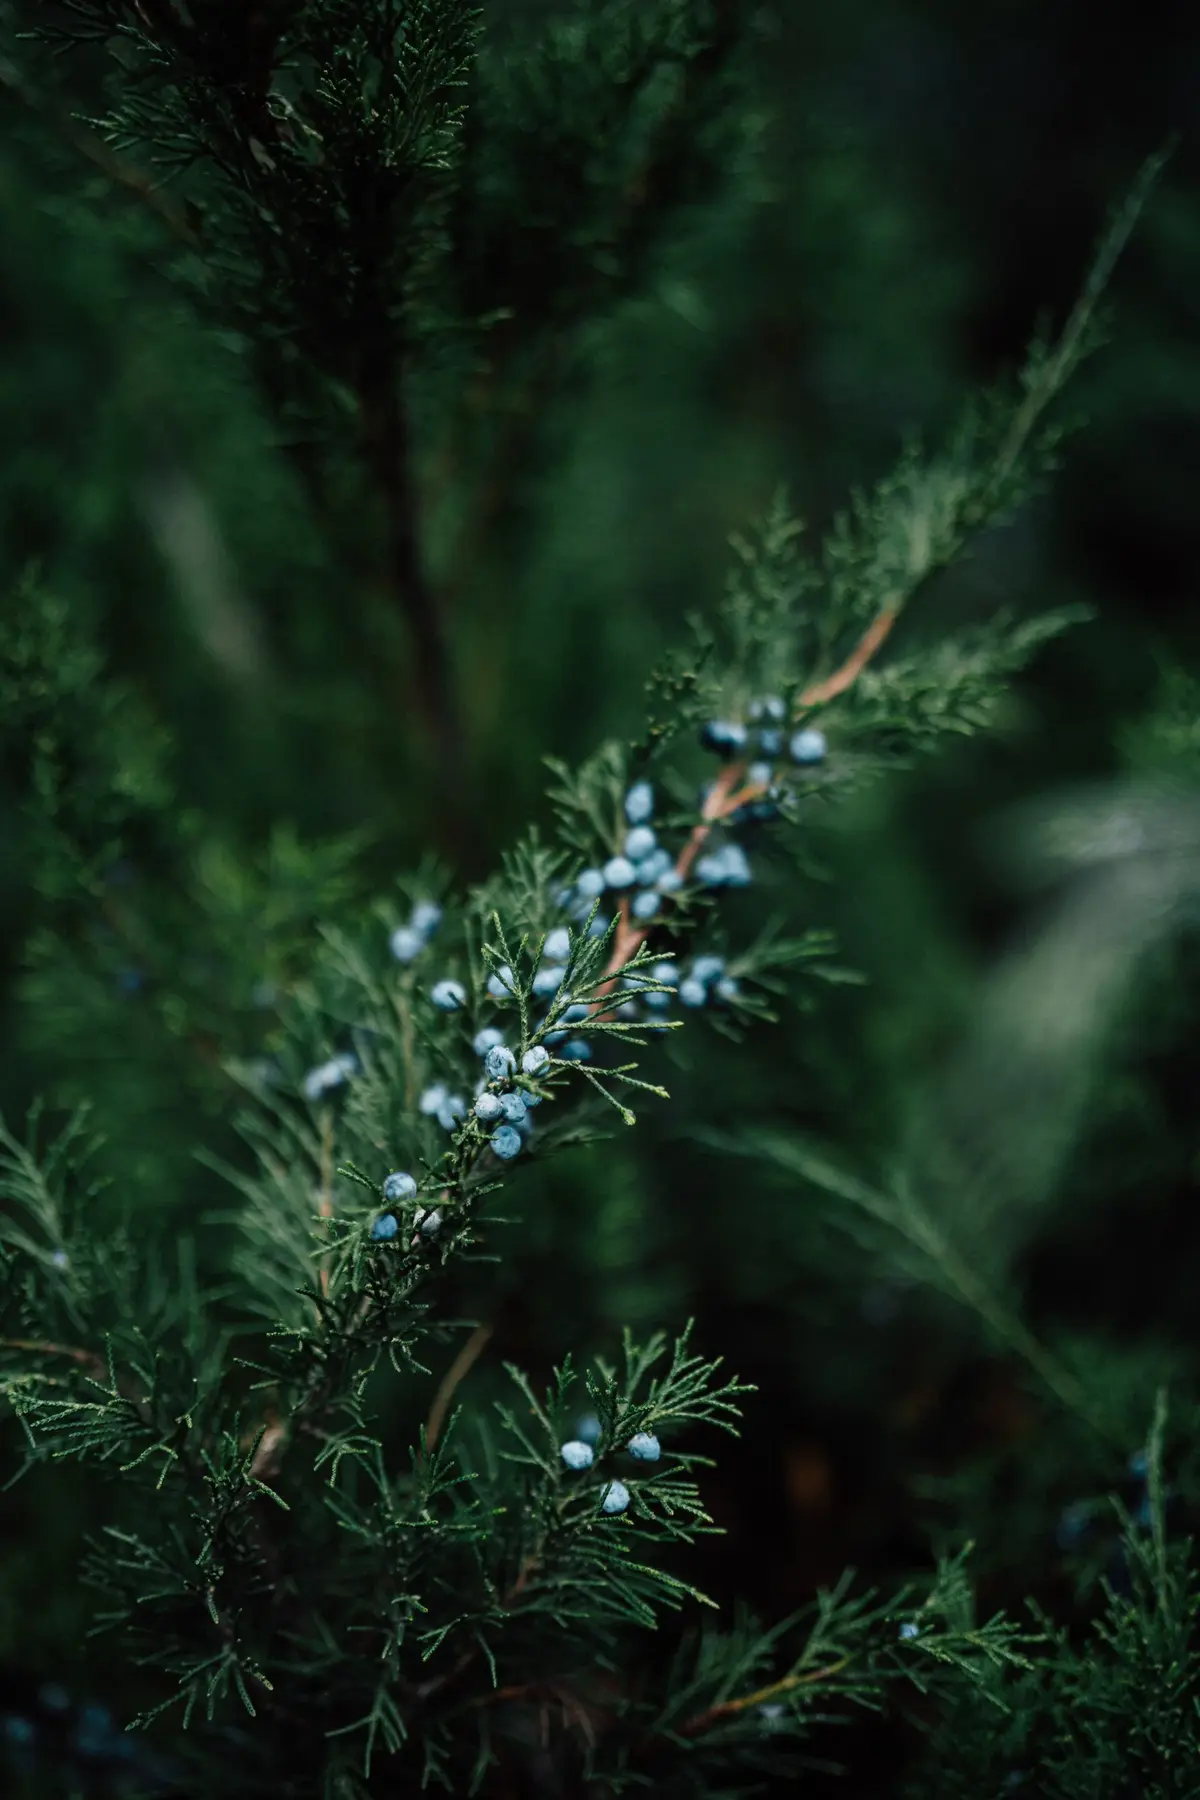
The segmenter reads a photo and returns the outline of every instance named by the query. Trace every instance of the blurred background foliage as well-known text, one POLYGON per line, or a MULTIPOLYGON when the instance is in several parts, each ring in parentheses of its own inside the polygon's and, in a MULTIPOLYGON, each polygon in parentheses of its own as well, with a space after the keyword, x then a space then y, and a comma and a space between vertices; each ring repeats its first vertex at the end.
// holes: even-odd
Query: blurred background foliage
MULTIPOLYGON (((1064 1594, 1061 1508, 1122 1485, 1124 1456, 1072 1425, 1028 1382, 1021 1359, 846 1224, 847 1209, 785 1165, 755 1165, 706 1141, 793 1129, 840 1147, 848 1167, 886 1162, 939 1107, 1015 945, 1037 943, 1054 909, 999 827, 1014 806, 1133 778, 1198 776, 1200 444, 1200 21, 1165 0, 1079 9, 1063 0, 849 0, 834 9, 783 1, 756 10, 747 154, 713 203, 689 211, 632 296, 619 298, 568 340, 525 413, 491 417, 485 392, 464 433, 466 472, 429 437, 420 467, 430 554, 442 588, 463 735, 449 801, 405 701, 403 628, 358 561, 353 503, 323 522, 257 391, 242 342, 206 318, 187 248, 138 197, 81 157, 49 98, 0 63, 0 571, 8 661, 18 664, 31 565, 64 609, 53 742, 7 693, 0 784, 0 1111, 15 1121, 33 1096, 94 1099, 117 1192, 137 1192, 149 1232, 201 1231, 202 1255, 220 1261, 222 1190, 194 1152, 231 1153, 230 1099, 219 1057, 269 1048, 272 999, 299 968, 318 913, 357 907, 433 854, 456 880, 481 878, 530 817, 547 819, 545 755, 579 759, 605 735, 635 732, 650 666, 723 591, 728 536, 763 510, 781 479, 815 536, 849 492, 886 471, 909 431, 938 431, 965 395, 1015 364, 1042 311, 1062 317, 1107 209, 1171 131, 1182 139, 1118 272, 1112 338, 1072 390, 1080 422, 1052 488, 914 607, 905 642, 936 621, 1088 602, 1096 618, 1048 647, 1020 680, 1002 727, 845 802, 812 827, 813 879, 768 875, 770 910, 833 928, 863 985, 825 989, 737 1047, 696 1027, 667 1053, 672 1100, 608 1147, 522 1170, 519 1216, 461 1308, 497 1326, 473 1383, 482 1395, 505 1356, 531 1366, 696 1314, 699 1343, 757 1386, 742 1441, 710 1476, 709 1502, 727 1534, 704 1551, 704 1583, 776 1617, 851 1562, 876 1579, 923 1564, 940 1532, 975 1535, 991 1601, 1064 1594), (78 805, 90 883, 55 877, 55 851, 30 835, 28 793, 51 779, 78 805), (112 856, 87 785, 113 800, 112 856), (483 483, 469 459, 497 443, 504 453, 483 483)), ((1088 1030, 1089 1068, 1003 1262, 1029 1324, 1082 1378, 1128 1396, 1132 1451, 1161 1377, 1192 1393, 1200 1339, 1196 1052, 1200 959, 1186 904, 1088 1030)), ((0 1500, 0 1659, 9 1669, 65 1676, 124 1705, 121 1681, 87 1665, 73 1564, 96 1503, 40 1474, 0 1500)), ((1019 1143, 1036 1124, 1037 1089, 987 1077, 991 1138, 1019 1143)), ((1050 982, 1011 1055, 1036 1051, 1050 982)), ((546 0, 506 0, 501 25, 553 10, 546 0)), ((848 1748, 866 1782, 875 1739, 869 1731, 848 1748)), ((956 1228, 970 1245, 972 1189, 961 1183, 956 1228)), ((765 905, 759 890, 743 901, 748 931, 765 905)))

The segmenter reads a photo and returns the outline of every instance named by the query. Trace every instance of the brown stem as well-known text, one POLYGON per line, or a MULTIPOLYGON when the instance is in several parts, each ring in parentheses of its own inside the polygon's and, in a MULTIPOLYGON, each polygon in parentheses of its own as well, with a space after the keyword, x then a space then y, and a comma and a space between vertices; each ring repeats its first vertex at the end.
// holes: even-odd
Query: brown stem
MULTIPOLYGON (((742 806, 761 796, 765 789, 755 784, 742 785, 747 766, 745 761, 727 764, 708 793, 701 814, 676 862, 675 872, 685 879, 716 823, 736 813, 742 806)), ((884 643, 898 615, 897 609, 886 608, 877 615, 845 662, 828 677, 805 688, 799 696, 798 705, 802 710, 826 702, 849 689, 884 643)), ((651 925, 632 925, 627 902, 621 902, 621 916, 600 994, 607 994, 614 985, 613 977, 635 956, 650 934, 651 925)))
POLYGON ((66 1345, 51 1341, 4 1337, 0 1341, 0 1348, 16 1350, 31 1353, 66 1357, 100 1378, 107 1376, 108 1371, 104 1360, 96 1353, 81 1347, 66 1345))
POLYGON ((716 1704, 694 1715, 677 1728, 674 1735, 688 1737, 699 1735, 724 1719, 735 1716, 751 1707, 766 1703, 778 1695, 807 1684, 831 1677, 847 1667, 852 1658, 845 1656, 834 1663, 802 1675, 790 1675, 738 1699, 716 1704))
POLYGON ((426 1452, 431 1452, 436 1445, 455 1391, 478 1359, 493 1335, 494 1327, 489 1324, 480 1324, 472 1333, 449 1368, 437 1391, 428 1416, 425 1433, 426 1452))

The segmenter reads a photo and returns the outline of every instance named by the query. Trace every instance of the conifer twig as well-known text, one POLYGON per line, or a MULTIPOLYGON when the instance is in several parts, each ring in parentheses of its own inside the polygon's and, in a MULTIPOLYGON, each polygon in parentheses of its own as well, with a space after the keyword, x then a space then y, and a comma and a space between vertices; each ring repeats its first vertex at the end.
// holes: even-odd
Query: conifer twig
POLYGON ((737 1699, 715 1704, 694 1715, 675 1730, 674 1735, 686 1737, 698 1736, 713 1726, 754 1706, 768 1703, 780 1694, 792 1691, 801 1686, 832 1677, 847 1667, 853 1658, 847 1655, 830 1664, 803 1674, 791 1674, 737 1699))
POLYGON ((425 1446, 428 1453, 436 1445, 455 1391, 483 1352, 494 1333, 494 1327, 489 1324, 481 1324, 475 1328, 455 1359, 440 1384, 430 1409, 425 1429, 425 1446))

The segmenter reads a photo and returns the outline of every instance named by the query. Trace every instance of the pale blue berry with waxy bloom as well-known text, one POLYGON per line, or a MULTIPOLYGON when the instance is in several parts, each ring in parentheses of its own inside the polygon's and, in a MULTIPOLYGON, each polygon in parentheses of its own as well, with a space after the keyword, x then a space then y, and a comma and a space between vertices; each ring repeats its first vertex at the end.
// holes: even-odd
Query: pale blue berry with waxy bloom
POLYGON ((565 1024, 571 1024, 587 1018, 589 1013, 588 1005, 581 1003, 574 1003, 565 1009, 561 1017, 561 1022, 565 1024))
POLYGON ((919 1636, 919 1627, 915 1622, 909 1621, 905 1621, 899 1626, 898 1635, 901 1639, 910 1640, 919 1636))
POLYGON ((657 849, 657 840, 655 832, 648 826, 636 826, 627 833, 624 844, 624 855, 635 863, 652 854, 657 849))
POLYGON ((519 1132, 512 1125, 506 1124, 499 1127, 493 1134, 490 1141, 492 1150, 503 1160, 511 1160, 519 1154, 522 1147, 522 1140, 519 1132))
POLYGON ((385 1199, 393 1204, 414 1198, 417 1192, 417 1184, 411 1174, 403 1172, 392 1172, 387 1175, 383 1184, 383 1194, 385 1199))
POLYGON ((418 1105, 421 1113, 428 1116, 436 1114, 447 1099, 448 1091, 444 1083, 435 1083, 426 1088, 419 1097, 418 1105))
POLYGON ((657 849, 647 856, 637 861, 635 868, 636 879, 639 886, 646 887, 654 885, 663 875, 669 873, 673 867, 673 859, 666 849, 657 849))
POLYGON ((441 1010, 449 1012, 461 1009, 466 1003, 466 991, 459 982, 448 978, 440 981, 431 989, 430 997, 434 1005, 441 1010))
POLYGON ((440 1211, 435 1208, 423 1213, 419 1213, 414 1221, 422 1235, 429 1237, 435 1236, 442 1224, 442 1216, 440 1211))
POLYGON ((769 762, 755 762, 750 765, 747 771, 747 783, 753 786, 763 788, 769 788, 773 778, 773 768, 769 762))
POLYGON ((737 721, 714 720, 706 723, 701 730, 701 742, 704 748, 716 751, 724 755, 732 754, 744 748, 747 740, 746 727, 737 721))
POLYGON ((693 978, 703 983, 710 983, 723 974, 725 969, 725 960, 718 955, 706 954, 695 958, 690 971, 693 978))
POLYGON ((659 1460, 661 1453, 661 1446, 658 1437, 648 1432, 640 1432, 631 1437, 626 1447, 627 1451, 638 1460, 650 1462, 659 1460))
POLYGON ((445 1131, 453 1131, 465 1116, 467 1110, 465 1098, 457 1095, 448 1095, 436 1112, 437 1121, 445 1131))
POLYGON ((729 976, 724 976, 716 982, 714 990, 716 997, 727 1004, 737 998, 740 993, 740 985, 736 978, 729 976))
POLYGON ((644 780, 632 784, 626 795, 624 805, 625 817, 631 825, 642 824, 652 816, 654 805, 653 789, 650 783, 644 780))
POLYGON ((704 984, 693 977, 689 977, 681 983, 679 990, 679 998, 681 1003, 690 1008, 704 1007, 707 999, 707 990, 704 984))
POLYGON ((754 723, 765 719, 779 724, 786 718, 786 706, 779 696, 765 696, 752 701, 748 709, 748 716, 754 723))
POLYGON ((442 908, 432 901, 426 900, 417 903, 413 909, 410 922, 412 928, 425 936, 432 934, 440 924, 443 916, 442 908))
POLYGON ((503 964, 488 978, 487 991, 493 999, 502 1000, 512 998, 516 984, 514 973, 510 965, 503 964))
POLYGON ((303 1083, 303 1092, 308 1100, 316 1100, 325 1092, 338 1087, 358 1071, 357 1057, 345 1052, 311 1070, 306 1076, 303 1083))
POLYGON ((522 1068, 525 1074, 532 1076, 536 1076, 548 1067, 550 1060, 549 1054, 542 1045, 535 1045, 525 1053, 522 1059, 522 1068))
POLYGON ((425 947, 426 940, 423 934, 411 926, 401 926, 392 933, 389 941, 392 955, 399 961, 405 963, 411 962, 425 947))
POLYGON ((591 1060, 592 1054, 592 1046, 583 1038, 572 1038, 563 1048, 561 1055, 562 1060, 578 1062, 583 1062, 591 1060))
POLYGON ((673 868, 657 878, 655 885, 659 892, 665 894, 671 894, 677 892, 684 884, 684 878, 673 868))
POLYGON ((489 1026, 483 1028, 478 1032, 473 1040, 473 1047, 475 1054, 481 1058, 485 1056, 489 1050, 503 1044, 503 1034, 498 1028, 489 1026))
POLYGON ((372 1226, 370 1235, 372 1240, 378 1242, 389 1241, 397 1235, 399 1228, 398 1222, 393 1214, 388 1213, 376 1218, 372 1226))
POLYGON ((638 894, 633 901, 631 908, 632 914, 639 922, 645 922, 654 918, 661 906, 661 896, 651 891, 638 894))
POLYGON ((504 1046, 495 1046, 488 1050, 483 1063, 489 1080, 498 1081, 510 1078, 516 1069, 516 1059, 512 1051, 504 1046))
POLYGON ((601 1422, 596 1412, 588 1412, 581 1417, 577 1424, 576 1431, 576 1436, 587 1444, 594 1445, 598 1442, 602 1432, 601 1422))
POLYGON ((614 1515, 622 1513, 628 1508, 630 1501, 630 1494, 628 1489, 621 1481, 613 1480, 602 1491, 601 1507, 605 1514, 614 1515))
POLYGON ((651 975, 656 982, 665 985, 676 985, 679 980, 679 966, 674 960, 665 959, 652 966, 651 975))
POLYGON ((500 1118, 503 1112, 500 1097, 491 1093, 485 1092, 476 1100, 473 1109, 476 1117, 485 1123, 494 1122, 500 1118))
POLYGON ((590 868, 583 871, 575 882, 575 892, 580 900, 590 902, 598 898, 603 892, 606 884, 604 875, 600 869, 590 868))
POLYGON ((824 733, 816 727, 807 727, 795 733, 789 743, 789 753, 793 761, 801 765, 818 763, 824 759, 827 753, 827 741, 824 733))
POLYGON ((508 1092, 500 1097, 501 1111, 507 1123, 515 1125, 520 1123, 526 1116, 526 1099, 520 1092, 508 1092))
POLYGON ((573 1470, 583 1470, 591 1467, 594 1461, 594 1452, 591 1445, 581 1440, 572 1440, 562 1445, 560 1454, 565 1464, 573 1470))
POLYGON ((544 965, 535 972, 532 982, 532 991, 535 996, 541 998, 551 998, 561 987, 566 974, 565 968, 558 965, 544 965))
POLYGON ((549 962, 563 963, 570 957, 571 935, 567 927, 557 927, 547 934, 543 948, 543 955, 549 962))
POLYGON ((605 864, 603 871, 606 885, 617 891, 633 884, 635 880, 635 870, 631 861, 623 855, 616 855, 605 864))
POLYGON ((779 757, 783 751, 784 739, 784 732, 779 728, 775 726, 762 729, 758 735, 758 749, 764 757, 775 759, 779 757))

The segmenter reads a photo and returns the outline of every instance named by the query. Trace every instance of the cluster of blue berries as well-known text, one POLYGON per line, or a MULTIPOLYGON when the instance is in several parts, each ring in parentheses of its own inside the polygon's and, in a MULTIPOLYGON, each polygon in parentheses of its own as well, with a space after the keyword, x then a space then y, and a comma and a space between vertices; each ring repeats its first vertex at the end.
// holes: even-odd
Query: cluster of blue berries
MULTIPOLYGON (((484 1075, 477 1087, 473 1108, 474 1116, 490 1131, 489 1146, 501 1160, 510 1161, 518 1155, 533 1129, 531 1113, 544 1096, 528 1088, 515 1086, 518 1068, 516 1055, 503 1041, 503 1035, 494 1027, 487 1027, 475 1036, 473 1047, 484 1063, 484 1075)), ((520 1065, 521 1073, 533 1081, 550 1067, 550 1054, 542 1045, 535 1045, 524 1053, 520 1065)))
MULTIPOLYGON (((414 1177, 406 1172, 395 1171, 388 1174, 383 1183, 383 1198, 389 1207, 395 1208, 415 1199, 418 1192, 418 1185, 414 1177)), ((397 1237, 401 1225, 394 1211, 385 1211, 376 1218, 369 1233, 373 1242, 389 1242, 397 1237)), ((442 1223, 442 1215, 438 1209, 418 1208, 413 1223, 417 1233, 427 1238, 435 1236, 442 1223)))
MULTIPOLYGON (((661 845, 650 822, 654 811, 654 794, 650 782, 640 781, 632 785, 625 796, 624 811, 628 826, 619 851, 600 867, 587 867, 558 898, 575 922, 583 923, 588 919, 593 907, 606 893, 619 900, 630 896, 630 914, 639 923, 648 923, 658 916, 664 896, 676 893, 683 885, 670 851, 661 845)), ((603 935, 612 919, 600 912, 589 927, 593 935, 603 935)))
MULTIPOLYGON (((567 1467, 575 1472, 591 1468, 595 1459, 595 1446, 601 1434, 600 1422, 593 1413, 578 1422, 576 1438, 561 1445, 560 1454, 567 1467)), ((661 1457, 661 1444, 653 1433, 641 1432, 633 1435, 625 1446, 626 1451, 638 1461, 655 1462, 661 1457)), ((613 1478, 601 1491, 601 1508, 607 1515, 621 1514, 628 1508, 631 1496, 625 1484, 613 1478)))
MULTIPOLYGON (((676 962, 668 959, 652 966, 650 973, 655 981, 672 990, 682 1005, 692 1009, 703 1007, 713 998, 728 1005, 738 998, 740 988, 737 978, 727 974, 724 959, 715 955, 702 955, 695 958, 687 969, 682 972, 676 962)), ((663 1012, 669 1010, 672 993, 658 990, 644 995, 644 1004, 650 1011, 663 1012)))
POLYGON ((426 946, 442 920, 442 909, 433 901, 421 901, 414 906, 408 923, 397 928, 391 935, 390 946, 393 956, 399 961, 406 964, 412 962, 426 946))

